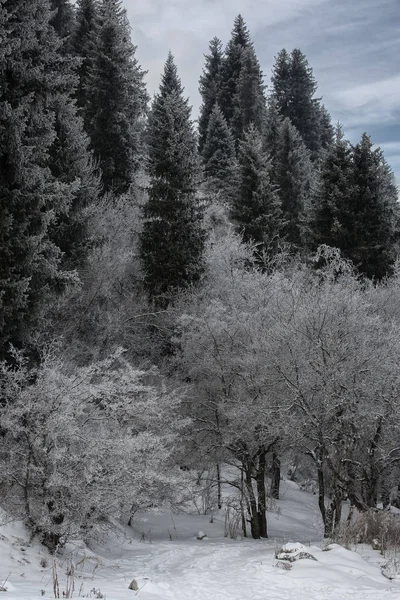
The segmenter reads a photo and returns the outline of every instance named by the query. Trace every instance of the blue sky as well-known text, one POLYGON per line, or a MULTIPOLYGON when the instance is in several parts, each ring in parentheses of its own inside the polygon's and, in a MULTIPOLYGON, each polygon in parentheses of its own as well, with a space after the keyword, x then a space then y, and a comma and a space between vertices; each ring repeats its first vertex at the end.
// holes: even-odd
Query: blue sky
POLYGON ((149 91, 152 95, 157 89, 164 62, 169 48, 173 52, 186 93, 189 97, 196 117, 199 104, 198 81, 204 62, 203 54, 207 52, 209 40, 216 35, 227 43, 235 16, 240 12, 248 25, 268 85, 275 55, 284 47, 289 51, 297 46, 306 54, 319 86, 318 91, 334 120, 342 122, 347 139, 355 143, 364 131, 371 135, 372 141, 381 146, 400 184, 400 0, 128 0, 124 0, 132 27, 134 43, 138 45, 137 56, 144 69, 148 70, 147 81, 149 91))

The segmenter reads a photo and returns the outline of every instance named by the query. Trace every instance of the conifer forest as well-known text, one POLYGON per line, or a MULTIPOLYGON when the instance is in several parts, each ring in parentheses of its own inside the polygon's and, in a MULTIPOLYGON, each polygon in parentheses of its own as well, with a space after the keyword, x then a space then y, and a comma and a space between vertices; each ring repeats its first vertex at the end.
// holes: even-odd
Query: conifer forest
POLYGON ((362 514, 400 504, 400 209, 393 171, 367 132, 354 145, 346 139, 345 124, 334 124, 318 90, 312 66, 300 48, 286 48, 276 54, 272 73, 263 73, 248 27, 240 14, 233 22, 229 39, 204 41, 203 71, 199 74, 200 112, 193 116, 171 48, 155 95, 151 99, 123 3, 119 0, 0 0, 0 508, 21 521, 52 551, 73 538, 87 537, 121 519, 128 524, 138 512, 167 504, 178 510, 192 487, 213 489, 215 511, 223 507, 222 486, 230 486, 244 537, 268 538, 268 505, 279 497, 282 477, 313 484, 326 537, 333 538, 352 511, 362 514), (343 502, 351 511, 342 518, 343 502))

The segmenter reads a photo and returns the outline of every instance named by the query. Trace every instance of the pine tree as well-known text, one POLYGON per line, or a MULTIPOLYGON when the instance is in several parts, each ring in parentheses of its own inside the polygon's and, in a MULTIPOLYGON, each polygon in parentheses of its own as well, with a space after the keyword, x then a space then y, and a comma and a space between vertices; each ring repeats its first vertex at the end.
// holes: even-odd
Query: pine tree
POLYGON ((242 54, 243 50, 251 45, 250 35, 246 25, 241 15, 238 15, 235 19, 230 39, 225 50, 224 56, 221 67, 221 85, 218 100, 221 109, 227 121, 228 125, 230 125, 234 116, 235 107, 234 106, 234 100, 237 90, 237 85, 242 68, 242 54))
POLYGON ((71 41, 70 39, 74 29, 74 20, 75 18, 73 6, 71 5, 70 0, 50 0, 51 8, 53 12, 53 16, 50 22, 56 31, 58 35, 63 41, 63 47, 68 51, 72 50, 70 46, 71 41))
POLYGON ((280 127, 276 156, 273 165, 273 181, 278 187, 278 192, 282 208, 284 225, 281 231, 281 237, 287 241, 293 249, 297 250, 305 247, 307 232, 307 223, 310 207, 310 198, 313 172, 309 153, 300 135, 289 119, 285 118, 280 127))
POLYGON ((143 212, 144 220, 140 245, 142 262, 144 270, 144 284, 152 301, 157 305, 163 307, 167 306, 175 292, 198 281, 202 271, 202 256, 204 244, 204 234, 201 224, 201 217, 195 193, 195 187, 198 168, 196 149, 196 142, 190 117, 191 110, 187 101, 183 96, 183 90, 172 55, 170 52, 165 65, 159 92, 155 97, 149 119, 148 131, 150 187, 148 200, 143 212))
POLYGON ((280 202, 276 187, 271 180, 272 163, 268 156, 263 149, 263 143, 262 136, 252 124, 245 135, 243 140, 240 144, 238 160, 238 183, 232 209, 232 217, 237 224, 237 228, 243 235, 244 240, 255 242, 270 250, 275 246, 278 239, 281 226, 282 215, 280 202))
POLYGON ((234 97, 234 112, 232 120, 232 127, 236 141, 242 139, 244 133, 248 128, 250 124, 254 125, 258 131, 262 130, 265 118, 266 103, 264 93, 263 75, 255 52, 253 46, 249 46, 243 50, 241 57, 241 71, 237 82, 236 93, 234 97))
POLYGON ((234 138, 217 103, 215 105, 209 120, 207 135, 203 151, 204 174, 208 181, 208 187, 215 192, 220 192, 225 199, 229 199, 235 186, 236 162, 236 158, 234 138))
POLYGON ((198 149, 201 154, 206 140, 209 120, 215 104, 218 98, 220 86, 220 72, 222 60, 222 43, 216 36, 210 41, 209 48, 210 53, 204 56, 206 60, 202 75, 199 81, 199 89, 202 99, 198 124, 199 136, 198 149))
POLYGON ((55 114, 55 127, 56 137, 49 150, 49 167, 53 175, 58 181, 68 185, 71 191, 70 200, 68 204, 60 214, 56 222, 50 227, 51 237, 63 253, 63 264, 73 267, 80 265, 85 261, 89 241, 87 230, 89 213, 87 209, 99 199, 101 188, 100 179, 96 165, 89 148, 89 139, 83 128, 83 121, 77 114, 76 106, 69 94, 65 94, 54 100, 53 107, 55 114))
POLYGON ((371 278, 379 280, 391 273, 395 259, 398 233, 399 211, 397 192, 393 175, 384 158, 380 148, 374 149, 369 136, 363 134, 360 142, 353 149, 353 169, 351 181, 351 221, 350 225, 351 237, 351 246, 347 257, 351 259, 361 274, 371 278))
POLYGON ((334 142, 328 149, 320 165, 318 181, 313 199, 312 219, 310 224, 312 249, 316 250, 318 246, 323 244, 340 249, 348 257, 351 243, 351 232, 349 228, 353 216, 351 212, 352 194, 351 184, 352 168, 352 154, 350 145, 344 138, 342 129, 339 125, 336 130, 334 142))
POLYGON ((3 1, 0 16, 5 24, 0 45, 0 227, 0 354, 5 357, 10 343, 20 346, 29 342, 31 333, 50 295, 66 281, 67 274, 59 270, 61 253, 49 236, 49 229, 59 215, 66 213, 71 202, 73 190, 72 186, 59 181, 53 176, 49 167, 49 153, 56 136, 54 125, 55 115, 53 109, 55 99, 63 93, 62 60, 58 51, 60 43, 53 28, 49 24, 51 16, 48 0, 3 1))
POLYGON ((79 63, 73 53, 71 34, 74 15, 72 7, 67 0, 53 0, 53 17, 50 22, 55 29, 62 42, 58 50, 64 58, 60 63, 60 77, 63 83, 63 91, 50 102, 55 115, 55 127, 56 137, 49 151, 49 166, 52 173, 57 180, 73 186, 71 202, 50 229, 52 238, 63 253, 63 262, 71 267, 83 263, 87 249, 87 208, 98 199, 100 192, 100 181, 89 146, 89 139, 84 130, 82 118, 78 116, 74 96, 78 83, 78 77, 76 73, 79 63))
POLYGON ((92 114, 89 97, 91 76, 94 72, 99 31, 99 22, 98 5, 97 0, 77 0, 76 24, 74 33, 72 37, 72 45, 75 55, 80 58, 80 63, 77 70, 78 76, 78 83, 75 95, 80 112, 84 120, 84 128, 88 134, 91 130, 91 124, 92 114))
POLYGON ((269 154, 274 162, 276 156, 280 134, 281 125, 283 120, 276 101, 272 98, 269 98, 267 104, 263 129, 263 146, 265 151, 269 154))
POLYGON ((218 100, 221 109, 235 137, 236 149, 240 141, 251 122, 259 129, 261 129, 264 116, 265 106, 263 75, 246 25, 242 17, 238 15, 235 20, 230 40, 226 47, 221 67, 220 88, 218 100))
POLYGON ((118 194, 126 192, 134 181, 135 173, 139 167, 141 155, 141 132, 148 97, 143 79, 145 75, 135 57, 136 48, 130 40, 130 28, 125 9, 122 8, 120 0, 101 0, 99 10, 100 25, 96 43, 94 67, 88 83, 88 107, 84 108, 91 144, 102 171, 102 181, 105 191, 112 190, 118 194))
POLYGON ((313 72, 304 54, 298 49, 294 49, 290 56, 284 48, 278 55, 273 69, 272 82, 272 96, 277 105, 282 116, 289 119, 296 128, 310 151, 313 159, 318 159, 322 148, 327 144, 333 133, 328 112, 320 105, 320 100, 314 97, 317 87, 313 72))

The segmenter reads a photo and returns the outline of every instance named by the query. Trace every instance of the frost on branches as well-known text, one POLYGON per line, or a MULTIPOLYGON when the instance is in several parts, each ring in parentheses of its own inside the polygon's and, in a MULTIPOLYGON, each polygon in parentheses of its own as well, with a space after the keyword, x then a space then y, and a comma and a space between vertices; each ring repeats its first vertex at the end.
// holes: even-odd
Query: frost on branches
POLYGON ((52 550, 72 536, 85 536, 103 526, 110 520, 146 507, 169 497, 174 480, 172 469, 166 469, 170 457, 174 433, 165 434, 165 424, 179 402, 179 398, 161 387, 156 371, 143 372, 132 367, 124 358, 121 349, 105 360, 71 372, 66 371, 57 356, 49 352, 36 372, 32 373, 19 355, 14 354, 19 368, 11 368, 4 363, 0 364, 1 406, 1 446, 0 459, 2 475, 0 498, 2 506, 15 517, 23 518, 34 534, 38 534, 52 550))

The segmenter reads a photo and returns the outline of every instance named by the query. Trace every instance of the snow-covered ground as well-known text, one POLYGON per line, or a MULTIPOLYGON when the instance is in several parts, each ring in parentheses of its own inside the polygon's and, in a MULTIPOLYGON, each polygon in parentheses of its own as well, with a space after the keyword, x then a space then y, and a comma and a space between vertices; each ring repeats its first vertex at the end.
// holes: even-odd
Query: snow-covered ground
MULTIPOLYGON (((382 576, 379 567, 385 560, 379 553, 365 547, 353 552, 336 545, 327 550, 321 540, 321 526, 316 503, 316 496, 299 490, 294 483, 284 482, 278 511, 269 515, 270 540, 260 541, 224 538, 224 515, 216 515, 212 524, 207 516, 159 512, 138 516, 133 527, 121 527, 101 543, 93 544, 89 550, 83 543, 69 544, 56 566, 60 595, 74 584, 73 597, 104 597, 108 600, 125 600, 136 596, 145 600, 337 600, 400 600, 400 582, 389 580, 382 576), (294 562, 290 571, 277 567, 275 552, 290 541, 303 543, 305 549, 317 560, 305 559, 294 562), (139 591, 128 589, 133 578, 137 581, 139 591), (201 540, 196 539, 196 533, 201 530, 208 536, 201 540)), ((33 600, 54 598, 52 560, 47 551, 36 543, 29 544, 29 537, 21 523, 10 523, 0 527, 0 585, 6 579, 4 598, 15 600, 33 600)))

